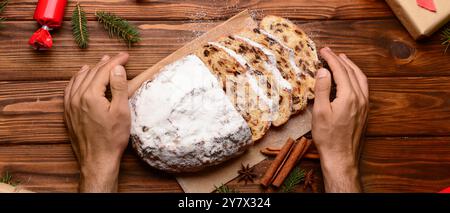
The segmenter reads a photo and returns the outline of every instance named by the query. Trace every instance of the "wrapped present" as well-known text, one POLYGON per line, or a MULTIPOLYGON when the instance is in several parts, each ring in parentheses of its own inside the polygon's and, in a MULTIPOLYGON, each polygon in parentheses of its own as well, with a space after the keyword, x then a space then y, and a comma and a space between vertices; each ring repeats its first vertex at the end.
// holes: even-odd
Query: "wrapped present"
POLYGON ((431 35, 450 20, 450 0, 385 0, 402 23, 414 39, 417 40, 431 35))

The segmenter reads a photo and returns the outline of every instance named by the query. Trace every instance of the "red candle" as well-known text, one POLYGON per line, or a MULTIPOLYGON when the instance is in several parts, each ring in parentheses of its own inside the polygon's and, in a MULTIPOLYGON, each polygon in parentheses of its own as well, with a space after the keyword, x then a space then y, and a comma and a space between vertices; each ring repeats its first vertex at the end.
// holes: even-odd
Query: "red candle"
POLYGON ((37 49, 47 49, 51 48, 53 43, 52 38, 49 32, 51 29, 60 27, 63 20, 65 7, 67 3, 67 0, 38 0, 37 6, 34 14, 34 18, 42 27, 33 34, 29 41, 30 45, 37 49))

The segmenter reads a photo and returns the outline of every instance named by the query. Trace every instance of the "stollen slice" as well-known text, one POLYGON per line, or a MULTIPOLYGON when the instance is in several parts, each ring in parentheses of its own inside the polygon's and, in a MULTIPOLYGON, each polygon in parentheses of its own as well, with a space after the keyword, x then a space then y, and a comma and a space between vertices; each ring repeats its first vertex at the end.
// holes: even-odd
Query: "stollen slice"
POLYGON ((272 125, 277 126, 281 126, 289 120, 291 114, 292 104, 292 97, 291 95, 292 87, 289 82, 284 79, 276 67, 276 60, 272 65, 269 58, 262 50, 255 47, 244 41, 239 40, 232 36, 220 38, 218 43, 224 47, 236 53, 235 57, 239 57, 246 62, 247 66, 250 67, 250 71, 257 79, 260 87, 264 89, 273 102, 275 111, 273 113, 272 125))
POLYGON ((315 44, 307 35, 307 34, 296 25, 289 20, 276 16, 266 16, 261 21, 259 25, 262 32, 276 40, 287 47, 293 50, 297 67, 301 70, 301 82, 306 85, 309 100, 310 99, 314 99, 314 94, 315 74, 321 66, 317 53, 315 44))
POLYGON ((292 87, 291 93, 292 97, 292 113, 295 114, 300 112, 306 108, 307 104, 307 100, 304 89, 301 86, 300 78, 297 78, 296 73, 296 68, 297 68, 295 63, 294 54, 291 54, 288 48, 286 48, 281 44, 273 39, 260 32, 259 28, 255 28, 251 30, 245 30, 234 36, 240 40, 244 40, 251 43, 256 43, 262 46, 260 49, 264 48, 266 50, 265 53, 272 62, 275 63, 278 70, 281 74, 283 78, 289 82, 292 87))
POLYGON ((262 138, 269 129, 271 125, 270 119, 271 115, 270 100, 264 93, 261 88, 257 87, 256 80, 249 73, 247 68, 243 66, 234 58, 224 50, 212 44, 205 44, 202 48, 197 51, 196 54, 209 68, 211 72, 215 75, 236 109, 241 115, 250 127, 252 134, 252 140, 256 141, 262 138))

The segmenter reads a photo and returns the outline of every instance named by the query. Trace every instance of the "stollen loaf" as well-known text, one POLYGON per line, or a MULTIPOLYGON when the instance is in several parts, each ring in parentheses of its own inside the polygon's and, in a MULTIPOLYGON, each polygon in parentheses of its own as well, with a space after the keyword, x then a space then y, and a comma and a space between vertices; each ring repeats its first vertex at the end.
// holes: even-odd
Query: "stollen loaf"
POLYGON ((162 68, 154 78, 143 83, 129 100, 132 120, 131 139, 133 147, 141 158, 154 168, 169 172, 194 172, 218 164, 243 153, 250 146, 262 138, 273 126, 278 127, 288 122, 291 117, 304 112, 310 99, 314 98, 315 73, 322 66, 319 60, 315 44, 298 26, 286 19, 275 16, 265 16, 257 27, 250 28, 203 43, 185 56, 162 68))
POLYGON ((151 81, 145 82, 129 101, 131 110, 132 126, 131 133, 132 145, 142 159, 155 168, 170 172, 191 172, 220 163, 245 151, 248 146, 252 144, 250 129, 244 119, 236 110, 216 79, 201 60, 197 56, 189 55, 167 66, 151 81))

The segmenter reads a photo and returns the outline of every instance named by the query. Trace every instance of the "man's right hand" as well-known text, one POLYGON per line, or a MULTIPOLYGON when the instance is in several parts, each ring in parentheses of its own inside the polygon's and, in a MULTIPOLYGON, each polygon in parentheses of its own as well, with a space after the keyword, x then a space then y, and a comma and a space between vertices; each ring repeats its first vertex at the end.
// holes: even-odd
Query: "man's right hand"
POLYGON ((65 110, 64 117, 73 149, 80 166, 80 179, 79 192, 116 192, 118 188, 118 176, 121 159, 129 141, 131 120, 128 102, 128 89, 126 72, 123 66, 128 60, 128 53, 121 53, 112 58, 105 56, 97 65, 91 68, 85 64, 78 73, 74 75, 65 90, 64 103, 65 110), (109 101, 105 96, 108 85, 110 85, 113 100, 109 101))
POLYGON ((331 88, 331 75, 329 71, 323 68, 319 70, 316 77, 315 94, 315 101, 313 109, 312 128, 313 139, 320 155, 322 171, 324 176, 325 188, 326 192, 361 192, 359 176, 359 154, 361 137, 365 129, 365 125, 367 120, 369 96, 367 78, 361 70, 349 59, 343 53, 338 56, 327 47, 320 50, 320 54, 327 62, 332 70, 333 76, 337 86, 337 93, 336 98, 331 104, 329 100, 331 88))

